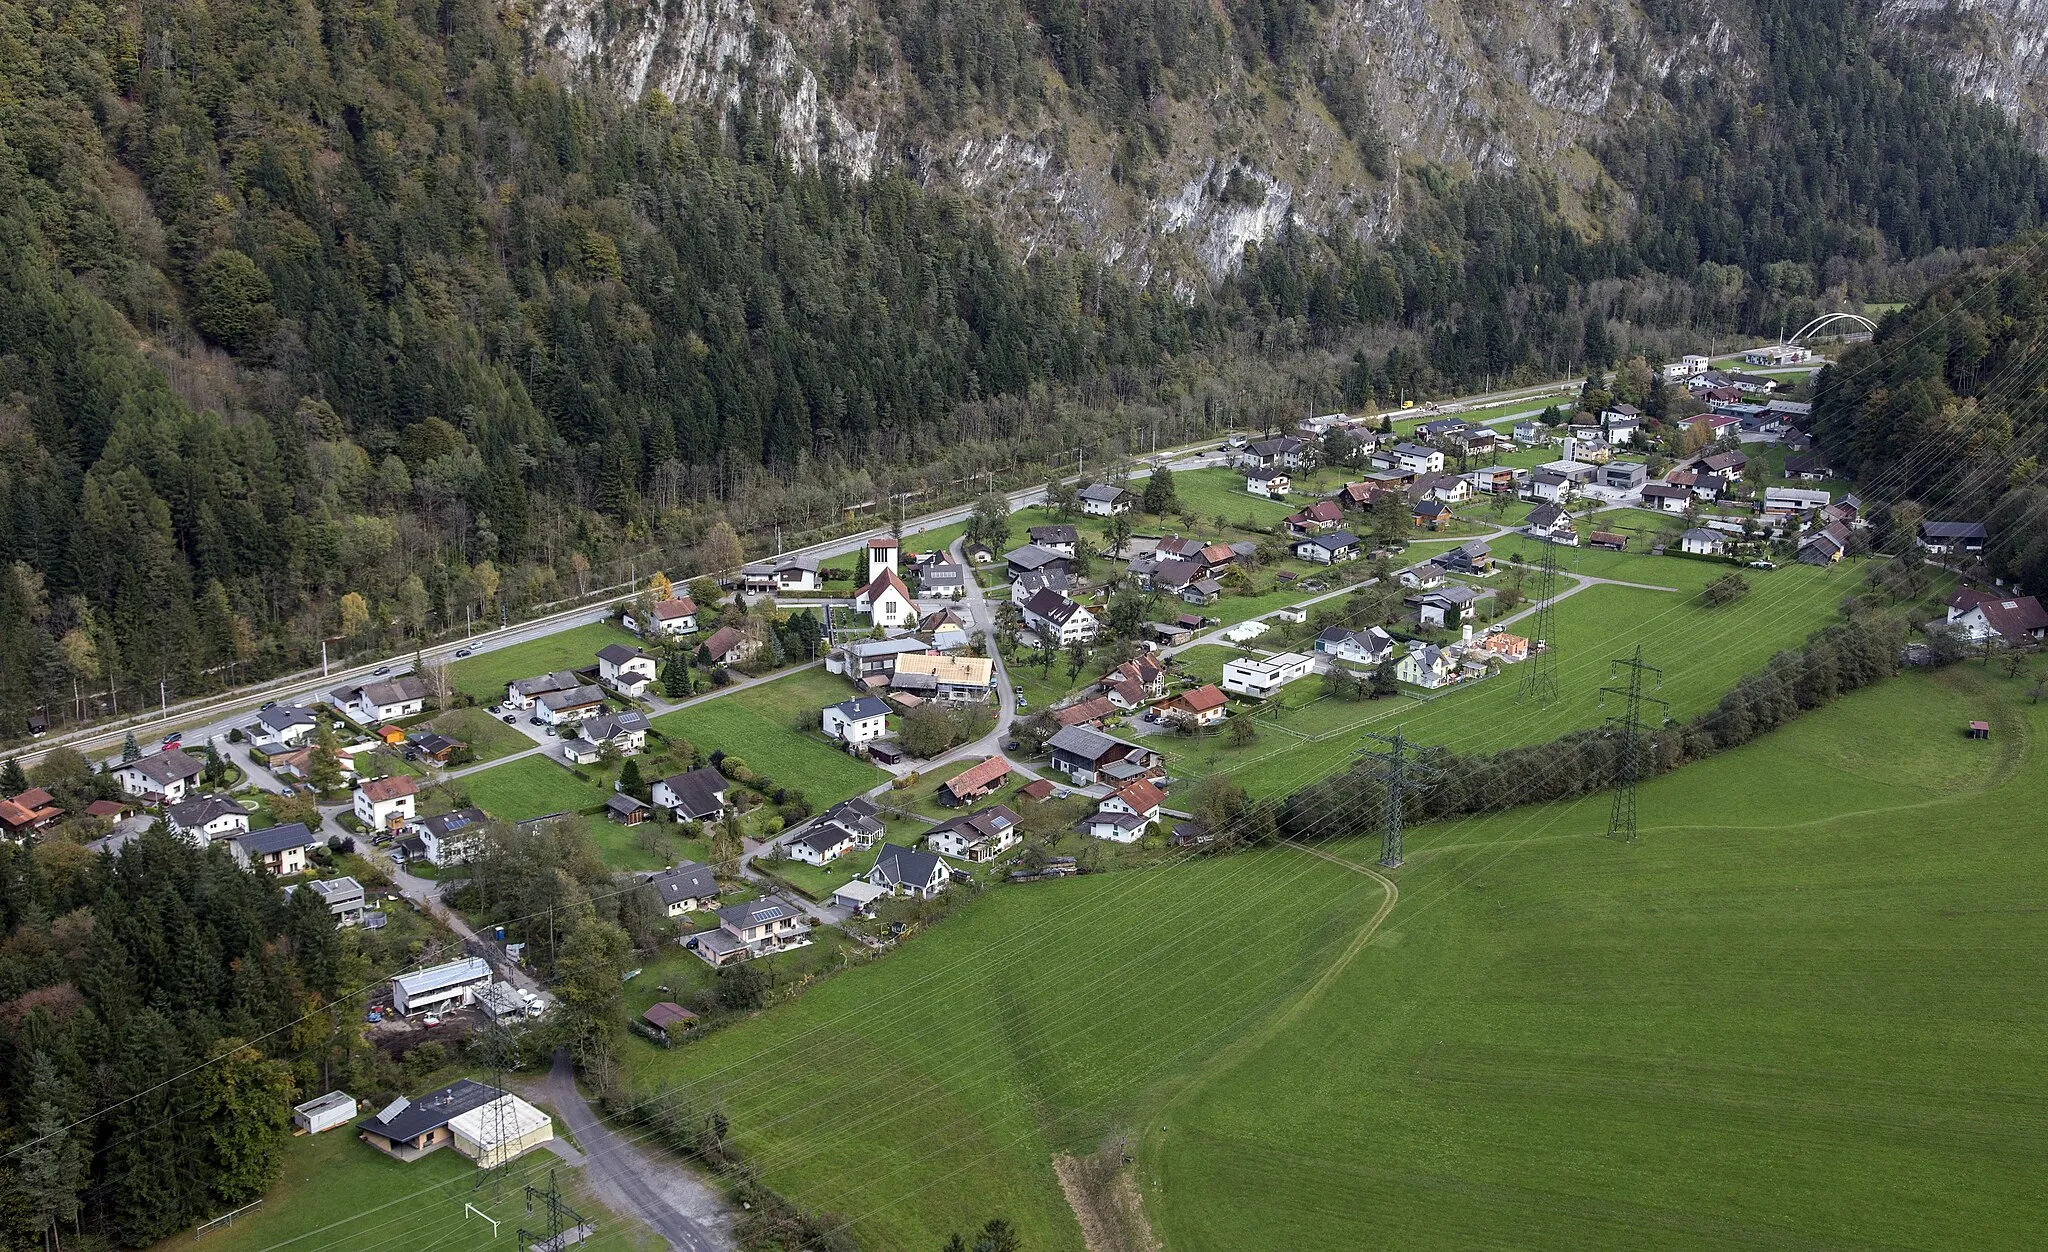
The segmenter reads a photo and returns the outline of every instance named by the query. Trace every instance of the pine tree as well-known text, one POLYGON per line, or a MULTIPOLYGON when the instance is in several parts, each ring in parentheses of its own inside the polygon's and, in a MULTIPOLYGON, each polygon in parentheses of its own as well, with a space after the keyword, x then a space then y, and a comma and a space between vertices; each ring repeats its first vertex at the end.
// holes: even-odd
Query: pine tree
POLYGON ((28 789, 28 782, 17 758, 9 758, 4 764, 0 764, 0 796, 11 796, 16 795, 28 789))
POLYGON ((124 737, 122 752, 122 763, 132 762, 141 758, 142 752, 134 733, 131 729, 124 737))
POLYGON ((18 1185, 34 1225, 53 1249, 62 1246, 57 1227, 77 1220, 80 1207, 78 1192, 85 1185, 88 1156, 85 1141, 70 1125, 78 1110, 77 1093, 46 1052, 38 1050, 29 1059, 23 1103, 27 1117, 23 1128, 26 1137, 17 1159, 18 1185))

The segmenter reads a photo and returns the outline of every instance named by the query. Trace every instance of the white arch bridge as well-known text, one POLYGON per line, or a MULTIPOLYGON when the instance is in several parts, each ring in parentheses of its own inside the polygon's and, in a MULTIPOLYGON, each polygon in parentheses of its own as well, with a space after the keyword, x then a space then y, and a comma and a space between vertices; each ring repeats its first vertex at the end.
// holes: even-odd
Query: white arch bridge
POLYGON ((1821 329, 1838 321, 1849 321, 1868 332, 1875 332, 1876 326, 1872 320, 1862 315, 1848 312, 1832 312, 1812 319, 1786 340, 1787 344, 1794 343, 1818 334, 1821 329))

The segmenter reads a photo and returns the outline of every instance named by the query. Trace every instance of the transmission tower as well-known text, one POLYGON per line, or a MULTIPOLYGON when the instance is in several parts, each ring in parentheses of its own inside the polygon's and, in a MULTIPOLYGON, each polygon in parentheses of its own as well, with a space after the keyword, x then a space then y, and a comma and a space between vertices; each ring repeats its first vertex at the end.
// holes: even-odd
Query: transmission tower
POLYGON ((529 1183, 524 1187, 527 1213, 533 1213, 536 1201, 543 1205, 547 1214, 546 1234, 521 1227, 517 1233, 521 1248, 537 1248, 544 1252, 564 1252, 564 1234, 587 1226, 580 1214, 563 1202, 551 1167, 546 1190, 529 1183))
POLYGON ((1624 696, 1626 712, 1622 717, 1607 719, 1607 726, 1621 735, 1621 753, 1618 765, 1617 786, 1607 836, 1631 843, 1637 839, 1637 786, 1644 772, 1645 736, 1641 712, 1645 701, 1668 709, 1668 702, 1643 693, 1644 674, 1655 675, 1656 686, 1661 688, 1661 670, 1647 665, 1642 661, 1642 648, 1638 644, 1631 658, 1611 660, 1610 678, 1618 678, 1621 668, 1629 671, 1625 684, 1604 686, 1601 692, 1624 696))
POLYGON ((1387 868, 1397 868, 1403 864, 1404 814, 1406 796, 1440 778, 1440 771, 1422 760, 1416 747, 1398 727, 1392 735, 1368 734, 1366 738, 1388 745, 1383 749, 1360 749, 1360 755, 1379 762, 1378 775, 1384 786, 1382 855, 1379 864, 1387 868))
POLYGON ((1517 701, 1548 705, 1557 698, 1554 655, 1550 642, 1555 636, 1555 604, 1559 574, 1555 543, 1545 538, 1537 569, 1534 611, 1530 619, 1530 652, 1524 665, 1517 701))
MULTIPOLYGON (((486 1020, 479 1043, 487 1054, 489 1066, 486 1082, 498 1093, 485 1108, 485 1133, 489 1136, 483 1157, 488 1161, 493 1150, 500 1154, 496 1162, 478 1171, 472 1191, 480 1190, 487 1180, 495 1183, 503 1179, 508 1161, 504 1146, 516 1128, 516 1119, 510 1110, 506 1069, 517 1067, 518 1042, 513 1038, 504 1021, 497 1016, 496 1007, 491 1005, 484 1013, 486 1020)), ((494 1186, 494 1196, 502 1197, 502 1190, 494 1186)))

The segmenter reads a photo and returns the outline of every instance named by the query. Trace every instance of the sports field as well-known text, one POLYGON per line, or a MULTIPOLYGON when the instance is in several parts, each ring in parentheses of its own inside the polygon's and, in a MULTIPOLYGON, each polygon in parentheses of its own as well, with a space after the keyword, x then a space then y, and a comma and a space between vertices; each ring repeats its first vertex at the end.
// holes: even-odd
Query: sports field
POLYGON ((797 1002, 675 1053, 632 1050, 636 1071, 720 1093, 737 1135, 773 1183, 806 1204, 845 1212, 868 1246, 925 1247, 999 1212, 1017 1222, 1031 1249, 1080 1249, 1081 1233, 1051 1171, 1053 1157, 1123 1143, 1154 1230, 1173 1249, 1537 1246, 2027 1247, 2048 1218, 2040 1094, 2048 1069, 2048 999, 2031 992, 2048 951, 2048 851, 2027 819, 2048 779, 2036 744, 2048 721, 2015 681, 1969 665, 1864 691, 1752 745, 1645 785, 1640 843, 1604 840, 1606 797, 1413 831, 1390 912, 1370 840, 1327 848, 1343 865, 1290 848, 991 892, 893 956, 826 981, 797 1002), (1965 741, 1962 723, 1991 719, 1991 742, 1965 741))

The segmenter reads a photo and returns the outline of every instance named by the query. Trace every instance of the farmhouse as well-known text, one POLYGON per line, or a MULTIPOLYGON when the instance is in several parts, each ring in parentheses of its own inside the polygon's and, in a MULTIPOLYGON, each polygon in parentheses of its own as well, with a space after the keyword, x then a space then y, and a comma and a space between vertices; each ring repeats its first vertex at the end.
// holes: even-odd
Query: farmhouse
POLYGON ((1967 521, 1923 521, 1918 528, 1921 544, 1932 554, 1942 555, 1958 552, 1974 553, 1983 551, 1987 537, 1987 529, 1983 523, 1967 521))
POLYGON ((205 793, 166 807, 165 820, 171 832, 202 848, 217 839, 247 832, 250 827, 248 810, 228 797, 205 793))
POLYGON ((970 767, 939 787, 939 800, 950 807, 968 804, 994 793, 1008 778, 1011 768, 1006 759, 997 754, 970 767))
POLYGON ((1157 766, 1158 754, 1087 727, 1076 725, 1062 728, 1046 741, 1053 768, 1068 775, 1076 785, 1087 785, 1107 776, 1127 773, 1135 776, 1157 766))
POLYGON ((948 819, 932 828, 927 835, 928 847, 941 855, 974 863, 986 863, 1021 842, 1018 814, 1006 806, 999 803, 948 819))
POLYGON ((936 896, 945 889, 950 880, 950 872, 937 854, 903 847, 890 843, 882 843, 874 865, 864 879, 871 885, 883 889, 893 895, 906 895, 928 899, 936 896))
POLYGON ((1973 643, 1996 638, 2010 645, 2025 640, 2039 640, 2048 635, 2048 613, 2034 596, 2010 596, 1964 587, 1957 590, 1947 602, 1946 624, 1973 643))
POLYGON ((307 856, 321 842, 304 823, 290 823, 257 830, 235 836, 227 842, 233 858, 245 868, 261 868, 281 877, 303 873, 307 867, 307 856))
POLYGON ((1111 516, 1129 512, 1136 500, 1131 492, 1111 484, 1092 484, 1081 488, 1075 493, 1084 514, 1090 516, 1111 516))
POLYGON ((887 733, 888 705, 876 697, 859 697, 825 707, 821 714, 821 729, 825 735, 851 746, 857 746, 882 737, 887 733))
POLYGON ((600 650, 597 655, 600 682, 629 698, 638 699, 657 678, 657 663, 654 657, 638 648, 623 644, 613 643, 600 650))
POLYGON ((353 812, 358 821, 372 831, 396 830, 414 817, 418 785, 410 775, 400 775, 359 782, 353 794, 353 812))
POLYGON ((651 791, 651 801, 656 808, 667 810, 676 821, 711 821, 722 817, 726 809, 727 780, 715 768, 704 766, 667 777, 655 783, 651 791))
POLYGON ((713 871, 708 866, 692 861, 684 861, 671 868, 652 875, 646 880, 646 884, 655 894, 666 917, 676 918, 693 911, 707 911, 716 907, 720 895, 713 871))
POLYGON ((1313 667, 1313 659, 1300 653, 1285 652, 1266 657, 1239 657, 1226 661, 1220 685, 1224 691, 1261 699, 1268 698, 1292 682, 1307 675, 1313 667))
POLYGON ((1009 578, 1013 581, 1027 574, 1040 573, 1054 573, 1071 576, 1072 556, 1053 548, 1029 543, 1004 555, 1009 578))
POLYGON ((150 802, 173 804, 184 800, 191 782, 203 772, 203 762, 198 758, 177 749, 148 755, 118 766, 114 772, 115 779, 127 794, 138 796, 150 802))

